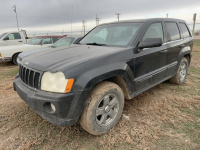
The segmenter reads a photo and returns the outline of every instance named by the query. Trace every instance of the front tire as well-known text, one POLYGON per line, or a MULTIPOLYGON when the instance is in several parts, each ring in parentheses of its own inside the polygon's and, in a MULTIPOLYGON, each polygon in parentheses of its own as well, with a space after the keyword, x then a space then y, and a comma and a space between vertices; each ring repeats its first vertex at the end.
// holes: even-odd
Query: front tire
POLYGON ((81 116, 79 122, 83 129, 93 135, 99 135, 104 133, 108 131, 116 125, 120 118, 123 110, 124 104, 124 96, 122 91, 120 87, 114 83, 106 81, 105 81, 103 82, 102 82, 96 86, 94 88, 91 92, 87 100, 85 105, 81 116))
POLYGON ((186 77, 187 77, 188 67, 188 62, 186 58, 185 57, 183 58, 182 59, 179 66, 178 70, 175 76, 169 80, 171 83, 177 84, 181 84, 185 83, 186 77))

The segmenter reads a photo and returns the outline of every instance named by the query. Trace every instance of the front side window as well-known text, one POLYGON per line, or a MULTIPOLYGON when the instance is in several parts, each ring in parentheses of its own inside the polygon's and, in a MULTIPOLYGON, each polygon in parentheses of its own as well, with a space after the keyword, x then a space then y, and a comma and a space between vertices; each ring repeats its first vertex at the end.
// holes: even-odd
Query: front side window
POLYGON ((81 44, 91 44, 93 43, 94 45, 97 44, 112 46, 127 46, 128 44, 134 37, 139 30, 142 25, 142 23, 117 23, 115 24, 110 24, 99 26, 94 29, 79 42, 81 44))
POLYGON ((172 22, 167 22, 166 25, 167 31, 167 35, 169 39, 167 40, 170 41, 179 40, 180 38, 180 34, 177 24, 172 22))
POLYGON ((184 23, 180 23, 180 27, 181 27, 184 38, 190 37, 190 34, 188 29, 184 23))
POLYGON ((68 37, 64 37, 66 38, 62 38, 53 44, 52 47, 56 47, 65 46, 69 45, 73 42, 74 38, 68 37))
POLYGON ((37 45, 41 40, 41 38, 32 38, 27 44, 33 45, 37 45))
POLYGON ((145 34, 143 38, 143 42, 144 41, 148 38, 161 38, 163 42, 163 33, 162 24, 160 23, 152 23, 149 27, 145 34))
POLYGON ((44 38, 42 41, 42 45, 45 44, 52 44, 52 42, 51 38, 44 38))
POLYGON ((21 39, 21 35, 18 33, 12 33, 7 36, 9 39, 10 40, 12 40, 21 39))

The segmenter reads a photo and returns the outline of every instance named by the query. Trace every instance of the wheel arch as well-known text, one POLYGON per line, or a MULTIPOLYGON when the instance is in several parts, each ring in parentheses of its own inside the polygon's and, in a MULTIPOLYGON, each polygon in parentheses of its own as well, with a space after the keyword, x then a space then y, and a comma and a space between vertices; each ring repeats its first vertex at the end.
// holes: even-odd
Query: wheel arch
POLYGON ((20 54, 22 52, 17 52, 12 55, 12 59, 13 61, 13 57, 17 54, 20 54))

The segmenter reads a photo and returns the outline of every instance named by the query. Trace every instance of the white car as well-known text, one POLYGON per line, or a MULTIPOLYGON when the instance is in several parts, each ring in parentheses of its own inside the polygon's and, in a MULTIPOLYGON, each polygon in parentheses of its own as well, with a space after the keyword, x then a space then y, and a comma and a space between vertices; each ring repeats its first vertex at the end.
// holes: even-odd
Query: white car
POLYGON ((64 36, 40 36, 33 38, 26 44, 18 45, 8 46, 0 47, 0 60, 8 61, 12 61, 12 63, 17 64, 17 59, 18 55, 22 52, 28 51, 36 49, 44 48, 49 46, 51 45, 58 40, 64 36))
POLYGON ((26 31, 24 30, 17 32, 8 32, 1 34, 0 35, 0 47, 3 46, 18 45, 22 44, 26 44, 29 40, 26 34, 26 31))
POLYGON ((26 52, 20 53, 18 56, 17 61, 18 65, 20 65, 23 58, 36 53, 41 52, 39 51, 49 50, 53 48, 56 48, 64 46, 68 46, 72 44, 76 44, 83 38, 81 37, 65 37, 60 39, 49 47, 43 49, 39 48, 41 49, 36 49, 26 52))

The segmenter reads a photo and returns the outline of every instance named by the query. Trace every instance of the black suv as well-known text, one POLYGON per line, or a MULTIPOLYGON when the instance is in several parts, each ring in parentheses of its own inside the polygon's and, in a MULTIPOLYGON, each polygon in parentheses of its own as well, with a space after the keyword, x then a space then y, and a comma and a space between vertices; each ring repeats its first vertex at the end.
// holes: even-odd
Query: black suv
POLYGON ((98 135, 104 133, 112 128, 119 120, 123 110, 124 104, 124 99, 131 99, 136 96, 164 81, 169 79, 170 82, 177 84, 183 84, 186 79, 188 67, 190 63, 193 43, 193 38, 185 21, 176 19, 162 18, 154 18, 156 19, 133 20, 122 21, 99 25, 89 32, 79 43, 64 47, 60 47, 53 49, 48 49, 28 56, 22 59, 18 74, 14 80, 14 89, 25 102, 41 116, 50 122, 58 126, 74 125, 79 120, 80 125, 87 131, 94 135, 98 135))

